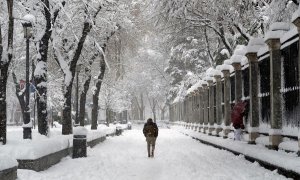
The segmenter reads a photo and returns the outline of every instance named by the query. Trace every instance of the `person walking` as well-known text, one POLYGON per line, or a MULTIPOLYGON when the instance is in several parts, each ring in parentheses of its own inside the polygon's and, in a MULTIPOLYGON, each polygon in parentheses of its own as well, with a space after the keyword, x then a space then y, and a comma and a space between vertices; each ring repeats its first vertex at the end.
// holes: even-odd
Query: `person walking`
POLYGON ((158 128, 156 122, 155 124, 151 118, 150 117, 144 125, 143 132, 143 133, 146 138, 147 145, 148 157, 154 157, 154 153, 156 140, 158 136, 158 128))
POLYGON ((242 133, 242 129, 244 129, 243 119, 245 108, 247 104, 246 102, 240 101, 236 103, 232 110, 231 114, 231 118, 232 124, 235 130, 234 133, 234 140, 236 140, 240 141, 241 139, 242 133))

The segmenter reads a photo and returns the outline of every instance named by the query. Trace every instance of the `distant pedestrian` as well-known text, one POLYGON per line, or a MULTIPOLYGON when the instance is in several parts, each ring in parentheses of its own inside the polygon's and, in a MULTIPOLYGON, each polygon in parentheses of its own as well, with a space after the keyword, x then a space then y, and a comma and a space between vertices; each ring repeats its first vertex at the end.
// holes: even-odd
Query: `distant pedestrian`
POLYGON ((145 124, 143 129, 143 133, 146 138, 147 144, 148 157, 154 157, 154 153, 156 140, 158 135, 158 128, 156 122, 155 124, 151 118, 149 118, 145 124))
POLYGON ((236 140, 240 141, 241 139, 242 133, 242 129, 244 129, 243 119, 245 108, 247 103, 242 101, 240 101, 236 103, 232 110, 231 114, 231 118, 232 124, 235 130, 234 133, 234 140, 236 140))

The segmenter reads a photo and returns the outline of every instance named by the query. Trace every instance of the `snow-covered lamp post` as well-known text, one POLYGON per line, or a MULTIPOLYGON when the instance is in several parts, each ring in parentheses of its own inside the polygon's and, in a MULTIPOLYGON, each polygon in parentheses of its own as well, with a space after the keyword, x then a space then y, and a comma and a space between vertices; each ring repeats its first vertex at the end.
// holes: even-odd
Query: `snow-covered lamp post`
POLYGON ((75 126, 79 125, 79 122, 80 124, 82 126, 84 126, 84 122, 82 123, 80 123, 79 120, 78 111, 79 113, 79 107, 78 103, 79 99, 78 94, 79 96, 79 75, 82 65, 83 64, 77 64, 76 67, 76 98, 75 107, 76 111, 75 122, 75 126))
POLYGON ((248 143, 251 144, 255 144, 255 140, 259 135, 259 108, 258 87, 258 75, 259 71, 258 64, 258 60, 257 53, 260 48, 265 44, 262 38, 254 38, 249 40, 249 44, 248 42, 246 57, 248 58, 249 66, 249 72, 250 92, 249 91, 250 99, 250 113, 249 111, 250 117, 250 126, 248 129, 249 134, 249 138, 248 143))
POLYGON ((281 46, 280 38, 284 33, 285 31, 289 30, 289 24, 281 22, 276 22, 270 26, 270 31, 268 31, 265 37, 265 41, 269 47, 270 55, 270 94, 271 116, 271 128, 269 132, 269 148, 274 149, 278 149, 278 145, 281 143, 282 139, 282 96, 280 91, 281 89, 281 52, 280 48, 281 46))
POLYGON ((24 37, 26 40, 26 86, 25 97, 26 97, 24 122, 23 127, 23 139, 31 139, 32 137, 31 132, 32 124, 30 118, 30 110, 29 106, 30 96, 29 91, 30 86, 29 81, 29 41, 32 36, 32 21, 34 21, 34 16, 29 14, 28 14, 24 16, 22 24, 23 26, 24 33, 24 37))

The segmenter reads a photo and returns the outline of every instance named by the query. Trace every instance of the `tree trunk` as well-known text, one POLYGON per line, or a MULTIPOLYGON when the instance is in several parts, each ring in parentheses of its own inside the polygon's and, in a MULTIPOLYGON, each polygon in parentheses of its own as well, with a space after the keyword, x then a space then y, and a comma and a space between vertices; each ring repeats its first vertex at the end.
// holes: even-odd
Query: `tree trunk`
POLYGON ((137 99, 136 97, 133 101, 132 99, 132 109, 131 107, 132 111, 131 109, 132 115, 133 120, 138 120, 139 118, 139 106, 137 100, 137 99))
POLYGON ((73 83, 75 74, 76 66, 77 62, 79 58, 85 41, 87 36, 90 31, 92 26, 91 25, 88 21, 84 22, 84 26, 83 28, 82 35, 79 41, 72 60, 71 59, 70 65, 70 69, 69 69, 72 75, 72 77, 69 84, 67 85, 66 83, 65 87, 66 91, 64 95, 65 102, 64 100, 63 116, 62 133, 64 135, 72 134, 72 126, 71 109, 72 101, 71 103, 72 87, 73 83))
POLYGON ((143 97, 143 93, 141 93, 140 96, 141 106, 139 108, 139 113, 140 117, 139 118, 140 120, 144 120, 144 106, 143 97))
POLYGON ((85 75, 87 75, 88 76, 84 83, 84 88, 82 92, 81 91, 80 100, 80 106, 78 119, 80 123, 80 126, 84 126, 85 112, 86 96, 89 89, 89 87, 91 79, 91 68, 92 64, 98 55, 98 53, 96 53, 91 59, 89 62, 89 67, 86 67, 85 70, 85 75))
POLYGON ((6 100, 6 89, 8 74, 7 76, 7 71, 8 67, 6 68, 3 66, 1 66, 0 84, 0 142, 1 140, 3 144, 6 144, 6 128, 7 118, 6 109, 7 105, 6 100))
MULTIPOLYGON (((6 132, 7 114, 6 110, 7 106, 6 99, 6 90, 8 75, 8 68, 13 56, 12 51, 13 53, 13 34, 14 28, 13 7, 13 0, 7 0, 8 18, 9 16, 8 25, 8 31, 7 35, 8 39, 7 48, 7 57, 2 57, 3 52, 2 33, 1 33, 0 34, 0 142, 1 140, 3 144, 6 144, 6 132)), ((0 32, 1 32, 1 26, 0 24, 0 32)))
POLYGON ((123 114, 122 117, 123 119, 121 120, 125 120, 127 124, 128 120, 128 115, 127 110, 126 110, 121 113, 123 114))
MULTIPOLYGON (((92 124, 91 129, 97 129, 97 124, 98 110, 98 106, 99 94, 101 87, 105 72, 106 66, 104 58, 104 54, 101 54, 100 57, 100 74, 98 76, 98 80, 96 84, 96 89, 94 93, 93 94, 93 100, 92 117, 92 124)), ((105 46, 103 49, 103 52, 105 52, 105 46)))
POLYGON ((152 98, 152 107, 151 107, 153 115, 153 119, 156 124, 156 103, 154 98, 152 98))
POLYGON ((85 111, 86 97, 89 87, 89 86, 91 79, 91 74, 89 74, 87 79, 86 80, 84 84, 84 88, 82 92, 81 91, 80 100, 80 107, 79 114, 78 118, 80 123, 80 126, 84 126, 85 111))
POLYGON ((73 79, 70 83, 70 85, 66 87, 66 90, 64 94, 64 100, 65 98, 63 111, 62 130, 62 134, 65 135, 72 134, 72 125, 71 108, 71 101, 72 89, 73 79))
POLYGON ((161 120, 164 120, 165 119, 166 105, 165 104, 160 108, 161 114, 161 120))
MULTIPOLYGON (((54 24, 59 12, 59 9, 54 12, 54 15, 52 20, 51 17, 49 1, 49 0, 41 0, 44 5, 44 16, 46 21, 46 25, 44 34, 39 43, 39 55, 37 59, 37 67, 35 71, 35 76, 34 78, 38 95, 36 100, 37 102, 37 110, 38 128, 38 132, 43 135, 47 135, 48 133, 48 121, 47 116, 48 118, 47 105, 47 62, 48 54, 49 40, 51 36, 52 32, 52 25, 54 24)), ((65 4, 63 1, 62 3, 63 7, 65 4)))

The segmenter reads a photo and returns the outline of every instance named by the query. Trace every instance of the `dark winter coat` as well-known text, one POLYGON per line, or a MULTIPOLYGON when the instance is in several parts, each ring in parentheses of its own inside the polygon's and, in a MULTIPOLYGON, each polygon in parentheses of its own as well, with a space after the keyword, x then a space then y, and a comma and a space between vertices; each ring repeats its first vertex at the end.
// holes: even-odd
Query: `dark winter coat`
POLYGON ((231 114, 231 121, 234 128, 237 129, 241 128, 244 129, 243 119, 246 103, 247 102, 243 102, 241 101, 237 103, 233 108, 231 114))
POLYGON ((156 123, 152 122, 148 122, 144 124, 143 133, 145 137, 157 137, 158 135, 158 128, 156 123))

